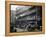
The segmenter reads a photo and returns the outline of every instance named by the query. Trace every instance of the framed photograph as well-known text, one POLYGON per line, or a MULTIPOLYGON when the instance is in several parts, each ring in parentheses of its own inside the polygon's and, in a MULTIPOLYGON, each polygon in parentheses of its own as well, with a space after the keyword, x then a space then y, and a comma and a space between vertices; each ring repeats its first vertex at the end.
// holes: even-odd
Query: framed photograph
POLYGON ((6 7, 5 5, 6 11, 5 9, 6 13, 5 15, 6 17, 6 23, 5 21, 6 25, 6 28, 5 26, 6 30, 6 36, 10 36, 19 35, 28 35, 33 34, 31 35, 36 34, 41 34, 45 33, 45 4, 43 3, 31 2, 26 2, 14 1, 6 1, 6 7))

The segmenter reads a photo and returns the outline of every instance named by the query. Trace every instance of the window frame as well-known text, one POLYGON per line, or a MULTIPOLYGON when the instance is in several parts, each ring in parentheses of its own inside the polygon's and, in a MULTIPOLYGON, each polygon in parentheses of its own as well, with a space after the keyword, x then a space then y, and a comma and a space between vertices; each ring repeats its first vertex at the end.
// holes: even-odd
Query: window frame
POLYGON ((27 35, 40 34, 44 34, 45 32, 45 3, 41 3, 33 2, 27 2, 15 1, 5 1, 5 35, 8 36, 21 35, 27 35), (42 32, 23 32, 19 33, 21 32, 17 33, 19 32, 14 33, 10 33, 10 6, 11 4, 20 5, 30 5, 28 6, 33 5, 42 6, 42 32))

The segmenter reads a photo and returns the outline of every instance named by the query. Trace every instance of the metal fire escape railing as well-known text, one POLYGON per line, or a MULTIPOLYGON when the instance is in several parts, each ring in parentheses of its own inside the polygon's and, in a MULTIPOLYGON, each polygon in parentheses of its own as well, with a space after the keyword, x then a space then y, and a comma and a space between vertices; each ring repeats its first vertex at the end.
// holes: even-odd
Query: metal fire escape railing
POLYGON ((38 21, 38 15, 37 15, 39 11, 38 10, 39 8, 38 7, 33 7, 33 9, 30 10, 26 10, 26 11, 22 12, 15 15, 16 17, 15 17, 15 25, 14 26, 15 28, 17 29, 17 28, 24 29, 28 31, 28 27, 32 25, 28 23, 34 23, 35 26, 34 26, 35 31, 37 31, 37 27, 38 27, 37 21, 38 21), (32 17, 34 16, 35 18, 34 20, 32 17), (30 20, 26 18, 30 18, 30 20), (25 24, 23 24, 24 22, 26 22, 25 24), (35 20, 35 21, 32 21, 35 20), (27 21, 29 21, 27 22, 27 21), (22 23, 20 24, 20 23, 22 23), (16 27, 18 27, 16 28, 16 27), (32 18, 32 19, 31 18, 32 18), (31 21, 31 22, 30 21, 31 21), (19 24, 19 25, 18 24, 19 24), (23 24, 23 25, 22 24, 23 24), (21 26, 20 26, 21 25, 21 26), (23 26, 24 25, 24 26, 23 26), (22 28, 23 27, 23 28, 22 28))

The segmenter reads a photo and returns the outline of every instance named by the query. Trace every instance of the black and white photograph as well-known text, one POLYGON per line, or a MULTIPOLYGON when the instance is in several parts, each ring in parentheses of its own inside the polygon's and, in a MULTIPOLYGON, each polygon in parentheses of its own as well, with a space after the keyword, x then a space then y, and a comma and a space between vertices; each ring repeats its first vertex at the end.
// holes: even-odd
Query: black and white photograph
POLYGON ((10 20, 10 32, 41 32, 42 30, 42 6, 29 5, 31 6, 25 5, 26 6, 22 5, 11 5, 10 8, 10 17, 11 15, 10 20))

